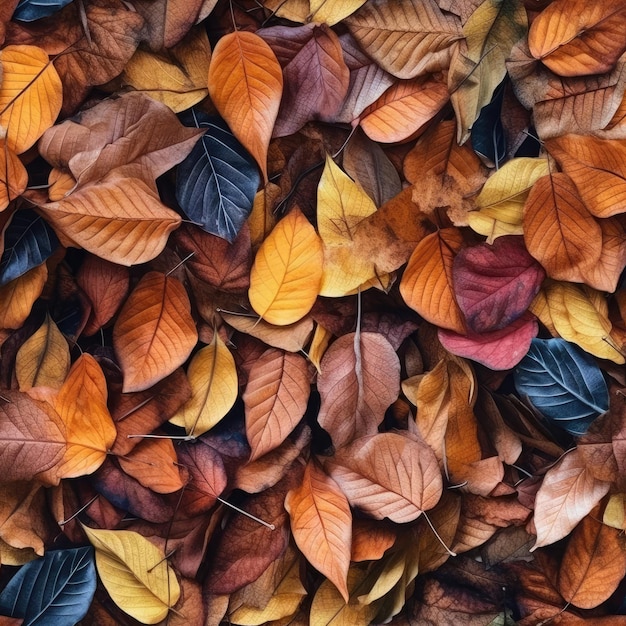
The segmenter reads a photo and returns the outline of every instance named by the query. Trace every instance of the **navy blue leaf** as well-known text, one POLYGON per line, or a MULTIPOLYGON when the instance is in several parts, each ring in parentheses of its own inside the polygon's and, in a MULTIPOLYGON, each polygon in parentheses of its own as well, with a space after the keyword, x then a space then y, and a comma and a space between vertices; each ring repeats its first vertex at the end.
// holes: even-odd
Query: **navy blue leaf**
POLYGON ((256 163, 234 136, 221 118, 204 116, 199 117, 195 114, 196 126, 207 129, 204 135, 184 161, 178 167, 177 172, 176 195, 178 202, 188 218, 202 227, 205 231, 233 242, 252 209, 254 198, 260 182, 260 174, 256 163))
POLYGON ((515 387, 520 396, 527 396, 533 406, 549 420, 573 435, 582 435, 587 431, 593 420, 609 409, 609 396, 606 383, 599 368, 593 359, 577 346, 559 338, 546 340, 533 339, 530 350, 515 369, 514 376, 515 387))
POLYGON ((29 209, 17 211, 13 216, 9 225, 6 230, 4 241, 5 248, 0 260, 0 286, 4 285, 44 262, 55 250, 59 244, 58 238, 52 229, 41 216, 29 209))
POLYGON ((96 587, 96 573, 93 548, 89 546, 80 548, 52 551, 47 552, 44 557, 30 562, 23 566, 11 580, 0 596, 0 613, 14 617, 23 618, 23 626, 73 626, 85 616, 91 604, 96 587))
POLYGON ((473 125, 471 131, 471 140, 474 151, 484 157, 489 161, 497 166, 502 165, 505 159, 507 146, 501 118, 504 92, 504 81, 498 87, 490 103, 483 107, 478 118, 473 125))
POLYGON ((73 0, 20 0, 11 18, 26 22, 37 20, 52 15, 70 3, 73 0))

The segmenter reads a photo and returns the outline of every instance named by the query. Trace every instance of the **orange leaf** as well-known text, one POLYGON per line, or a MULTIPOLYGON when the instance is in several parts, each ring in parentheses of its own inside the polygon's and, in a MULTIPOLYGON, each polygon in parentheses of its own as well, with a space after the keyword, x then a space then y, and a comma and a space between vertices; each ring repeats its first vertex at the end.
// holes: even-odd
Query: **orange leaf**
POLYGON ((309 312, 318 295, 322 277, 323 254, 321 240, 302 212, 296 207, 274 227, 257 252, 250 276, 249 300, 253 308, 267 323, 283 326, 296 322, 309 312))
POLYGON ((3 138, 0 142, 0 212, 7 208, 10 202, 22 194, 26 188, 28 183, 28 174, 23 164, 14 151, 9 147, 3 138))
POLYGON ((589 3, 585 0, 554 0, 533 22, 529 30, 528 37, 529 48, 534 57, 540 60, 555 73, 564 76, 579 76, 605 73, 612 69, 620 56, 626 49, 626 42, 623 36, 623 27, 626 16, 626 6, 621 0, 589 3))
POLYGON ((255 361, 248 375, 248 381, 243 397, 245 407, 246 435, 251 448, 250 461, 254 460, 280 445, 303 417, 306 409, 310 392, 310 386, 307 362, 302 356, 273 348, 269 348, 255 361))
POLYGON ((9 148, 19 154, 23 153, 35 143, 43 133, 47 129, 54 123, 61 109, 63 95, 61 81, 57 72, 44 50, 35 46, 21 45, 10 45, 0 51, 0 61, 2 68, 2 81, 0 85, 0 126, 6 134, 6 141, 9 148))
POLYGON ((602 249, 602 232, 600 227, 583 203, 571 178, 563 173, 555 173, 540 178, 532 188, 525 204, 523 222, 525 243, 530 254, 541 263, 550 278, 574 282, 585 282, 587 274, 599 260, 602 249))
POLYGON ((623 533, 602 523, 593 515, 588 515, 581 521, 572 534, 561 562, 558 581, 558 588, 564 599, 578 608, 591 609, 599 605, 611 596, 626 573, 626 549, 623 538, 623 533))
POLYGON ((352 516, 347 499, 335 481, 331 478, 312 460, 306 466, 301 485, 287 493, 285 507, 290 516, 292 532, 297 545, 309 562, 336 586, 348 603, 347 575, 350 562, 352 527, 352 516))
POLYGON ((400 81, 391 87, 375 102, 363 111, 359 119, 360 126, 370 139, 378 142, 387 143, 399 142, 409 138, 417 132, 437 114, 449 100, 448 86, 444 79, 430 75, 408 81, 400 81))
POLYGON ((65 479, 93 473, 103 462, 116 437, 116 430, 107 406, 107 388, 105 376, 97 361, 90 354, 84 353, 75 362, 57 396, 53 399, 52 403, 66 427, 68 447, 60 471, 65 479))
POLYGON ((608 491, 611 483, 596 479, 588 468, 580 451, 576 448, 562 457, 545 475, 536 497, 534 520, 537 536, 536 543, 532 549, 551 544, 568 535, 582 518, 586 516, 608 491))
POLYGON ((196 328, 190 312, 190 301, 184 288, 178 280, 158 272, 148 272, 141 280, 130 295, 120 313, 113 330, 113 344, 124 374, 124 392, 140 391, 150 387, 170 374, 187 360, 198 339, 196 328))
POLYGON ((328 462, 330 473, 346 495, 351 504, 376 519, 388 518, 397 523, 409 522, 420 516, 422 512, 433 508, 439 500, 442 492, 442 480, 438 464, 433 451, 425 443, 391 432, 361 437, 339 450, 328 462))
POLYGON ((220 38, 214 50, 209 69, 208 82, 209 93, 214 104, 237 138, 256 160, 267 183, 267 152, 282 95, 283 81, 282 70, 274 53, 267 43, 256 34, 245 31, 235 31, 220 38))
POLYGON ((318 390, 322 399, 318 419, 319 423, 331 436, 336 447, 342 446, 358 436, 370 435, 376 433, 388 406, 397 399, 399 391, 400 365, 397 354, 389 342, 380 334, 369 332, 345 334, 335 341, 325 353, 320 365, 321 373, 318 377, 318 390))
POLYGON ((20 328, 28 316, 35 301, 41 294, 48 276, 47 267, 45 263, 28 271, 0 288, 0 328, 15 329, 20 328))
POLYGON ((400 283, 400 292, 405 302, 427 320, 436 325, 465 334, 465 324, 462 314, 456 302, 453 289, 452 268, 455 255, 464 243, 457 228, 447 228, 428 235, 418 244, 410 258, 400 283))

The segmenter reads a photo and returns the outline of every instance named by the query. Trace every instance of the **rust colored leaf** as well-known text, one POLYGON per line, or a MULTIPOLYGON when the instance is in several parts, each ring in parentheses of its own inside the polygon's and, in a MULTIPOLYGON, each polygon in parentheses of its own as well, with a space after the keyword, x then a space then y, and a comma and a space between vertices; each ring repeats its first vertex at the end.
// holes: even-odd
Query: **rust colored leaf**
POLYGON ((222 37, 214 48, 209 69, 208 82, 209 93, 214 104, 237 138, 256 160, 267 183, 268 178, 267 171, 267 151, 278 112, 283 89, 283 77, 280 65, 269 45, 260 37, 253 33, 237 30, 222 37))
POLYGON ((447 228, 428 235, 417 245, 410 258, 400 283, 400 293, 406 303, 428 321, 439 326, 463 334, 466 329, 464 319, 456 301, 453 284, 453 266, 454 258, 463 245, 461 234, 456 228, 447 228))
POLYGON ((198 339, 196 328, 191 316, 189 299, 182 284, 176 279, 157 272, 150 272, 144 276, 128 298, 121 311, 113 329, 113 341, 124 375, 124 392, 141 391, 150 387, 170 374, 187 360, 198 339))
POLYGON ((0 287, 0 328, 9 329, 18 329, 22 325, 30 313, 33 303, 41 294, 48 276, 47 266, 43 264, 30 270, 26 273, 0 287))
POLYGON ((585 283, 586 275, 600 259, 602 247, 602 232, 599 225, 583 203, 573 182, 565 173, 555 173, 540 178, 532 188, 524 209, 524 239, 528 250, 532 256, 540 262, 549 277, 559 280, 585 283))
POLYGON ((387 518, 397 523, 412 521, 437 504, 442 492, 442 479, 435 455, 427 445, 399 434, 389 432, 359 438, 339 450, 328 462, 330 473, 346 495, 351 505, 359 508, 375 519, 387 518))
POLYGON ((577 607, 585 609, 595 608, 611 596, 626 573, 626 549, 621 531, 604 524, 593 515, 588 515, 578 525, 572 534, 560 566, 558 581, 558 589, 565 600, 577 607))
POLYGON ((382 525, 376 521, 358 518, 353 520, 352 535, 352 545, 351 560, 355 562, 374 560, 378 560, 382 557, 386 550, 392 546, 396 539, 396 533, 393 527, 387 527, 382 525))
POLYGON ((7 144, 6 140, 0 140, 0 211, 3 211, 9 204, 13 200, 24 192, 28 183, 28 176, 27 171, 15 152, 7 144))
POLYGON ((325 353, 320 365, 321 373, 318 377, 318 388, 321 398, 320 412, 318 418, 319 424, 329 432, 336 447, 348 444, 353 438, 376 433, 387 408, 398 397, 400 377, 400 362, 391 344, 380 333, 360 332, 344 335, 335 341, 325 353))
POLYGON ((306 122, 314 119, 331 120, 338 112, 348 91, 349 81, 349 70, 344 61, 340 42, 336 34, 327 26, 323 24, 306 26, 310 31, 308 40, 283 70, 284 90, 283 98, 274 130, 274 136, 282 137, 298 131, 306 122))
POLYGON ((572 1, 566 0, 556 0, 534 20, 528 34, 529 48, 534 57, 540 60, 555 73, 564 76, 579 76, 605 73, 613 69, 619 57, 626 49, 626 44, 621 36, 623 23, 626 16, 626 5, 619 0, 589 4, 583 0, 572 1))
POLYGON ((273 348, 269 348, 255 361, 248 374, 248 382, 242 397, 245 405, 246 435, 251 448, 250 460, 254 460, 280 445, 302 418, 306 409, 310 392, 310 387, 307 362, 302 356, 273 348))
POLYGON ((288 492, 285 501, 285 507, 290 516, 292 532, 296 543, 309 562, 335 585, 347 602, 349 595, 347 584, 348 567, 350 563, 352 528, 352 517, 348 501, 336 482, 323 471, 314 461, 310 461, 306 466, 300 486, 288 492))
POLYGON ((83 331, 84 335, 89 336, 94 334, 108 323, 113 317, 121 306, 128 292, 130 280, 128 268, 110 262, 90 254, 80 268, 77 277, 78 284, 90 300, 92 307, 89 319, 83 331))
POLYGON ((609 490, 610 483, 596 479, 593 474, 586 465, 584 458, 577 448, 562 457, 546 474, 536 497, 534 520, 537 537, 533 550, 539 547, 553 543, 568 535, 579 521, 583 519, 609 490))

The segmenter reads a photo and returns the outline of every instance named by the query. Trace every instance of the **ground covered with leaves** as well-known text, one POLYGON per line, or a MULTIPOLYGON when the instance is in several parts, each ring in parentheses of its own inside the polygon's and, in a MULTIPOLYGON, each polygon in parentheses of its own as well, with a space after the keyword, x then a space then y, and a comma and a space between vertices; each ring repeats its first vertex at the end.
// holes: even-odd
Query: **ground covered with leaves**
POLYGON ((277 625, 626 624, 626 278, 626 1, 620 0, 3 0, 0 14, 0 625, 277 625))

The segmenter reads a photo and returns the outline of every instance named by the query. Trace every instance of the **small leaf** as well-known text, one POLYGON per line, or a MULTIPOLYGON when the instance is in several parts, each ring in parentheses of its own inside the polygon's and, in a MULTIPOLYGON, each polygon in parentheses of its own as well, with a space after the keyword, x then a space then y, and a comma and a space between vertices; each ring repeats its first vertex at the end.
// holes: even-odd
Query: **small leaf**
POLYGON ((26 169, 17 155, 6 143, 4 139, 0 141, 0 212, 7 208, 10 202, 22 194, 26 189, 28 182, 28 174, 26 169))
POLYGON ((585 433, 594 419, 609 408, 608 390, 601 371, 591 357, 577 347, 561 339, 534 339, 528 353, 515 369, 514 381, 518 393, 529 400, 545 417, 571 434, 580 435, 585 433))
POLYGON ((185 428, 189 435, 198 436, 213 428, 228 412, 232 407, 237 397, 238 388, 237 373, 233 356, 219 335, 215 333, 212 343, 199 350, 192 359, 188 369, 187 375, 192 388, 192 396, 176 413, 170 420, 174 424, 185 428))
POLYGON ((21 327, 31 311, 33 305, 42 292, 48 276, 47 267, 45 263, 35 267, 17 278, 0 287, 0 328, 9 329, 16 329, 21 327))
POLYGON ((269 45, 255 33, 237 30, 221 37, 214 49, 208 75, 208 86, 211 99, 239 141, 256 160, 263 174, 263 178, 267 183, 267 151, 281 100, 283 85, 283 77, 280 65, 269 45))
POLYGON ((198 337, 194 321, 191 316, 189 299, 183 286, 178 280, 158 272, 149 272, 143 276, 127 300, 118 317, 113 330, 113 344, 121 364, 124 375, 124 392, 139 391, 146 389, 164 378, 186 361, 196 344, 198 337))
POLYGON ((176 197, 186 215, 208 232, 226 239, 230 242, 234 240, 250 213, 260 180, 257 168, 247 152, 220 118, 203 116, 194 112, 197 127, 207 129, 201 139, 177 169, 176 197))
POLYGON ((175 573, 169 565, 162 551, 140 534, 132 531, 114 530, 98 530, 82 526, 89 540, 96 550, 96 564, 99 576, 107 591, 118 607, 139 621, 145 624, 155 624, 166 618, 170 608, 176 604, 180 595, 180 588, 175 573))
POLYGON ((264 241, 257 252, 250 276, 249 300, 253 308, 266 322, 282 326, 297 322, 309 312, 318 295, 322 277, 323 254, 321 241, 314 229, 300 210, 296 207, 276 225, 270 234, 264 241))
POLYGON ((347 602, 349 594, 347 586, 347 575, 350 562, 351 546, 352 517, 349 504, 345 496, 333 479, 328 476, 314 461, 310 461, 306 466, 301 485, 297 488, 289 491, 285 500, 285 507, 290 516, 292 532, 296 543, 309 562, 335 585, 347 602))
POLYGON ((71 2, 73 0, 20 0, 11 18, 26 22, 33 21, 52 15, 71 2))
POLYGON ((61 624, 72 626, 82 620, 89 610, 96 588, 96 573, 92 547, 86 547, 49 551, 43 558, 34 560, 21 567, 0 595, 0 610, 5 614, 24 619, 24 624, 36 624, 40 626, 57 626, 61 624))
POLYGON ((23 153, 35 143, 48 128, 52 126, 60 111, 63 97, 61 79, 45 51, 35 46, 21 45, 10 45, 0 50, 0 63, 2 67, 2 82, 0 86, 0 127, 5 130, 7 146, 19 154, 23 153))

